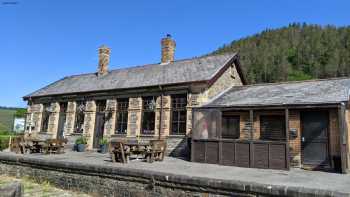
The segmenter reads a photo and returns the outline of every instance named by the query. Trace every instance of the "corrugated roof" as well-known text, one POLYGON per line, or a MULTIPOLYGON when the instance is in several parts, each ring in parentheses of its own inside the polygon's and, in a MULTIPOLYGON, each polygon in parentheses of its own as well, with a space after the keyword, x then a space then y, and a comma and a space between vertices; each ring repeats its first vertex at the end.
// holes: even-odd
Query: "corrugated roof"
POLYGON ((338 79, 315 80, 296 82, 292 82, 269 84, 263 84, 237 87, 233 87, 224 92, 205 105, 205 107, 234 107, 257 106, 289 105, 310 104, 338 103, 347 101, 349 100, 350 80, 349 78, 336 78, 338 79))
POLYGON ((170 84, 188 83, 198 81, 207 81, 213 78, 225 64, 238 54, 234 53, 235 54, 228 54, 208 56, 197 58, 174 61, 174 62, 167 64, 152 64, 134 67, 112 70, 107 74, 102 76, 98 76, 94 73, 85 74, 66 77, 28 95, 23 98, 52 95, 56 95, 74 93, 107 90, 133 88, 145 87, 170 84))

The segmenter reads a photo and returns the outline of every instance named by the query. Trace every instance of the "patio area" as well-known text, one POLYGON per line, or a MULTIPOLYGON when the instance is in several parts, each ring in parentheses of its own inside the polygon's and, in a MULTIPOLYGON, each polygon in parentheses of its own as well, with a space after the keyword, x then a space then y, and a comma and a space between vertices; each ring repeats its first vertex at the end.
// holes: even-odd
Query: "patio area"
POLYGON ((226 181, 248 184, 252 187, 256 186, 263 186, 267 189, 271 190, 282 187, 286 188, 293 188, 299 191, 306 189, 314 190, 316 194, 320 193, 329 193, 333 196, 339 196, 339 194, 350 195, 350 176, 341 174, 331 173, 316 171, 307 171, 299 169, 292 169, 289 171, 262 169, 244 168, 211 164, 196 163, 166 156, 163 162, 146 163, 141 160, 131 160, 128 164, 116 163, 112 163, 109 154, 104 154, 92 152, 83 152, 83 153, 67 151, 66 153, 54 155, 36 154, 28 154, 22 155, 9 152, 0 152, 0 162, 10 158, 16 158, 18 162, 20 159, 41 161, 46 164, 51 163, 66 165, 72 163, 77 165, 107 168, 114 168, 120 171, 136 171, 144 173, 159 173, 169 176, 175 176, 179 175, 190 179, 197 178, 212 180, 226 181), (337 191, 337 195, 333 194, 337 191))

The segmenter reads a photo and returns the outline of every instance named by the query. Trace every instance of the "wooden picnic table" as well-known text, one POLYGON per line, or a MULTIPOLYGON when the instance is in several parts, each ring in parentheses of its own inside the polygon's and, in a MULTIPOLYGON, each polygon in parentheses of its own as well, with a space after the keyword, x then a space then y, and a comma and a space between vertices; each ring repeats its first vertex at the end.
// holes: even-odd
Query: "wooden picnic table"
POLYGON ((30 151, 28 152, 32 153, 41 153, 46 140, 38 138, 30 137, 29 138, 25 138, 23 144, 22 142, 22 146, 24 150, 24 152, 30 151))

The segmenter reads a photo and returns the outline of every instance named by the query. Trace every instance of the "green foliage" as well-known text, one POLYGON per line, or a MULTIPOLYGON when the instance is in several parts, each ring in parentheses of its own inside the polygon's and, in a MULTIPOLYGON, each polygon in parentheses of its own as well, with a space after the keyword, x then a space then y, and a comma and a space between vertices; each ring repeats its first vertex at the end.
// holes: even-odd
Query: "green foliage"
POLYGON ((101 139, 100 139, 99 143, 100 145, 104 145, 108 144, 108 140, 105 138, 101 139))
POLYGON ((9 135, 0 135, 0 151, 4 150, 4 149, 8 148, 10 137, 9 135))
POLYGON ((268 29, 258 34, 241 39, 224 46, 213 52, 213 54, 219 54, 227 52, 239 52, 242 65, 247 77, 248 82, 252 83, 273 82, 292 80, 303 80, 308 79, 337 77, 350 76, 350 26, 346 27, 324 26, 294 23, 286 27, 272 30, 268 29))
POLYGON ((15 113, 15 117, 19 117, 24 118, 27 111, 28 110, 24 108, 20 108, 18 109, 17 109, 15 113))
POLYGON ((12 128, 13 127, 14 115, 16 111, 17 110, 10 109, 6 109, 0 108, 0 131, 10 131, 12 128))
POLYGON ((86 137, 82 136, 78 138, 77 138, 75 142, 75 144, 87 144, 87 140, 86 137))

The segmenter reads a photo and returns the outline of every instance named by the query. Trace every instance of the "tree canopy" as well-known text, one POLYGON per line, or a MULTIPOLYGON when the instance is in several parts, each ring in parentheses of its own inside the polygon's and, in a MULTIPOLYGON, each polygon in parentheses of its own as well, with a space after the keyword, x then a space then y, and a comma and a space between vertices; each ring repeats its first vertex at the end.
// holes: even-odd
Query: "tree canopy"
POLYGON ((219 54, 227 52, 239 52, 242 66, 245 72, 247 79, 250 83, 257 83, 302 80, 320 78, 326 78, 350 76, 350 26, 344 27, 337 27, 329 25, 325 26, 294 23, 286 27, 275 29, 268 29, 255 35, 244 38, 223 46, 211 54, 219 54))

